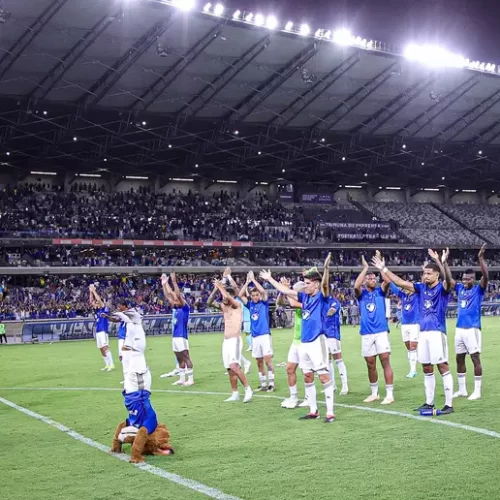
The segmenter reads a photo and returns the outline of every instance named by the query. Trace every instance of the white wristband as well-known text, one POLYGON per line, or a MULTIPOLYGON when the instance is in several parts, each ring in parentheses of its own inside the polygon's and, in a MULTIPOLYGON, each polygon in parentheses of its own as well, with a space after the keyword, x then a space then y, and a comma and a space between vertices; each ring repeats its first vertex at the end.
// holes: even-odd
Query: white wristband
POLYGON ((382 270, 383 273, 387 273, 388 272, 388 268, 386 267, 385 266, 382 270))

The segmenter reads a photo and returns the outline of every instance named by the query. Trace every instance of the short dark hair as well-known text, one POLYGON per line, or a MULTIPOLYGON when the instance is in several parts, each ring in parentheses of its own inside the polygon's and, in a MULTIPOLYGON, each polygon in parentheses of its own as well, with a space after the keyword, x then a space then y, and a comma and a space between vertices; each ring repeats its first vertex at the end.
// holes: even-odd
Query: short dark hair
POLYGON ((470 268, 466 269, 463 273, 465 275, 473 275, 475 278, 475 274, 476 274, 474 270, 470 268))
POLYGON ((439 267, 436 263, 432 262, 430 262, 425 265, 426 270, 427 269, 430 269, 434 271, 439 273, 441 272, 439 267))
POLYGON ((235 295, 235 291, 232 287, 228 287, 227 286, 226 291, 231 297, 234 297, 235 295))

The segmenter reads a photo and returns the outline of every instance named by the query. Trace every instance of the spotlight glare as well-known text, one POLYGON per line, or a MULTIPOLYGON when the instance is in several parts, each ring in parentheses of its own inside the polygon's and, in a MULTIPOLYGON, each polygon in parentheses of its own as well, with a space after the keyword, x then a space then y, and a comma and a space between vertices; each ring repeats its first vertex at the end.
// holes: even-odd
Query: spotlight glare
POLYGON ((285 173, 286 171, 287 170, 283 168, 282 171, 282 173, 285 173))
POLYGON ((402 149, 406 149, 406 144, 403 144, 402 147, 402 149))
POLYGON ((254 22, 257 26, 261 26, 264 25, 265 21, 265 19, 263 15, 261 14, 257 14, 255 17, 254 22))
POLYGON ((346 157, 344 156, 340 159, 342 159, 342 161, 346 161, 346 157))
POLYGON ((173 5, 181 10, 186 12, 193 9, 195 6, 195 0, 173 0, 172 3, 173 5))
POLYGON ((8 152, 6 154, 7 156, 11 156, 9 155, 12 153, 8 152))
POLYGON ((170 145, 169 143, 168 148, 171 149, 172 147, 171 143, 170 145))
POLYGON ((277 28, 278 24, 276 17, 272 16, 268 16, 266 23, 266 27, 271 30, 273 30, 277 28))
POLYGON ((310 31, 310 27, 306 24, 302 24, 300 27, 300 31, 299 31, 302 36, 306 36, 309 35, 310 31))
POLYGON ((147 124, 147 122, 146 121, 142 121, 142 126, 146 126, 147 124))
POLYGON ((47 111, 43 111, 43 115, 46 116, 47 116, 48 112, 47 111))
POLYGON ((250 13, 245 17, 245 21, 248 22, 252 22, 253 18, 253 13, 250 13))
POLYGON ((285 26, 285 31, 291 31, 293 28, 293 22, 289 21, 288 21, 285 26))
POLYGON ((214 14, 217 16, 222 16, 224 12, 224 6, 221 4, 216 4, 216 6, 214 8, 214 14))
POLYGON ((203 12, 208 13, 210 10, 212 6, 212 4, 210 3, 208 3, 204 6, 203 11, 203 12))
POLYGON ((239 135, 239 131, 237 130, 235 130, 234 133, 234 135, 239 135))
POLYGON ((355 39, 352 35, 350 31, 346 29, 338 29, 340 30, 336 30, 333 34, 333 41, 338 44, 341 45, 348 45, 353 44, 355 39))
POLYGON ((107 162, 107 158, 103 158, 105 159, 102 161, 107 162))
POLYGON ((479 150, 478 153, 478 155, 482 155, 483 151, 482 153, 482 150, 479 150))
POLYGON ((75 136, 73 138, 74 143, 75 142, 79 139, 75 136))
MULTIPOLYGON (((456 68, 471 67, 471 64, 475 66, 475 63, 472 63, 467 59, 460 55, 452 53, 440 46, 426 45, 421 46, 414 44, 409 44, 404 51, 404 57, 411 61, 415 61, 427 66, 434 67, 454 67, 456 68)), ((479 62, 478 64, 477 68, 479 68, 479 62)))
POLYGON ((258 151, 258 155, 261 155, 262 154, 261 151, 258 151))
POLYGON ((233 19, 238 20, 241 18, 241 12, 240 10, 236 10, 233 14, 233 19))

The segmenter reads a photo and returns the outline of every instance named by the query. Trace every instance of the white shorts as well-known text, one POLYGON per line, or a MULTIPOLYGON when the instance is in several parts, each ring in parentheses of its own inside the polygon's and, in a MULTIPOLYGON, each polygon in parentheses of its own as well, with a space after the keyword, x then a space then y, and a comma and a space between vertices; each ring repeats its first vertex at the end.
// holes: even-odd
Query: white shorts
POLYGON ((337 339, 333 338, 327 338, 328 353, 331 355, 335 355, 336 354, 341 353, 341 341, 337 339))
POLYGON ((243 325, 243 333, 247 334, 248 335, 250 333, 251 329, 251 323, 249 322, 244 322, 243 325))
POLYGON ((148 368, 146 372, 141 374, 133 372, 129 372, 124 374, 124 392, 129 393, 136 392, 140 390, 146 390, 151 392, 151 388, 152 380, 151 373, 148 368))
POLYGON ((381 333, 370 334, 366 334, 361 336, 362 340, 362 347, 361 352, 363 357, 371 357, 386 353, 390 353, 391 349, 388 332, 379 332, 381 333))
POLYGON ((325 335, 320 335, 317 339, 312 342, 306 343, 301 343, 299 347, 299 366, 304 373, 310 373, 315 372, 320 373, 327 373, 329 365, 328 354, 327 340, 325 335))
POLYGON ((98 350, 104 347, 107 347, 109 342, 109 338, 107 333, 103 331, 99 332, 96 332, 95 337, 98 350))
POLYGON ((448 355, 447 336, 445 333, 437 331, 427 331, 419 333, 419 340, 417 354, 418 362, 422 364, 427 364, 436 365, 448 362, 448 355))
POLYGON ((418 342, 419 333, 420 329, 420 325, 416 324, 413 324, 409 325, 402 325, 401 328, 402 338, 404 343, 409 342, 415 343, 418 342))
POLYGON ((118 355, 120 356, 122 355, 121 352, 125 339, 118 339, 118 355))
POLYGON ((189 349, 189 344, 188 339, 186 339, 182 337, 173 337, 172 340, 172 349, 174 353, 179 352, 188 351, 189 349))
POLYGON ((262 358, 266 356, 272 356, 273 352, 272 339, 270 334, 266 334, 258 336, 252 338, 252 358, 262 358))
POLYGON ((462 329, 464 328, 456 328, 455 337, 455 350, 456 354, 470 354, 481 353, 482 343, 482 333, 480 329, 474 328, 462 329))
POLYGON ((288 354, 288 360, 287 358, 288 363, 293 363, 298 365, 300 362, 300 354, 299 352, 300 348, 300 344, 296 344, 294 343, 290 346, 288 354))
POLYGON ((222 355, 224 366, 228 370, 232 364, 240 365, 241 361, 242 349, 242 341, 241 337, 232 337, 234 338, 224 339, 222 346, 222 355))

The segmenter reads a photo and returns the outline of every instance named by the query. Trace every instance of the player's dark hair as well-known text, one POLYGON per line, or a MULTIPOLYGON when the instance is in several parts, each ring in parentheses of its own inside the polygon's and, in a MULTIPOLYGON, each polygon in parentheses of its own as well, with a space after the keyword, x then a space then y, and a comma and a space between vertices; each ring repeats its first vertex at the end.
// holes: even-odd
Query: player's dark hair
POLYGON ((434 271, 439 273, 441 272, 439 267, 436 263, 430 262, 425 265, 426 270, 427 269, 430 269, 434 271))
POLYGON ((228 287, 227 286, 226 291, 231 297, 234 297, 235 295, 235 291, 232 287, 228 287))
POLYGON ((463 274, 466 275, 471 275, 475 277, 475 271, 473 269, 469 268, 465 270, 463 274))

